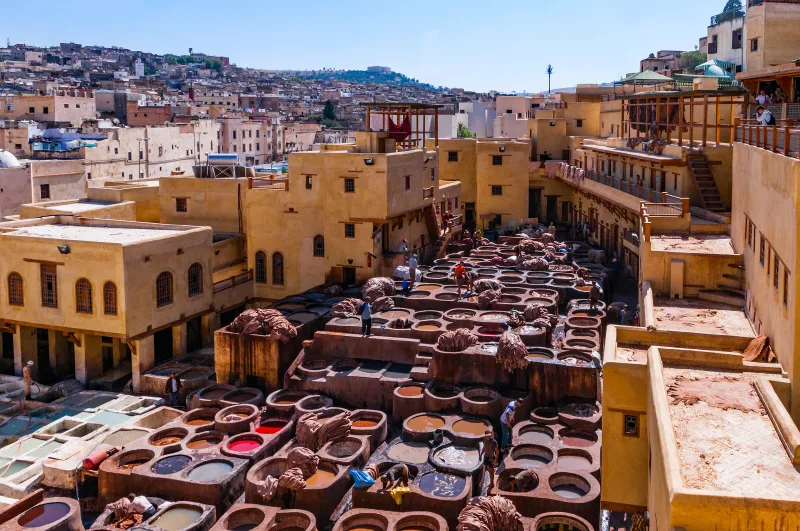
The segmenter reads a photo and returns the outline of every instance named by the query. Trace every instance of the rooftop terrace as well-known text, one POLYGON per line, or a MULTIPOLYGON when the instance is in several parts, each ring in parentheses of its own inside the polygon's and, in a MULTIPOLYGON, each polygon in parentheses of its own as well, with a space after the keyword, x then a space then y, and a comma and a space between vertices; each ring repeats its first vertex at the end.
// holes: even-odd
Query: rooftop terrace
POLYGON ((659 329, 690 332, 722 334, 750 337, 754 336, 753 330, 742 308, 722 303, 693 298, 675 299, 656 297, 654 301, 655 326, 659 329))

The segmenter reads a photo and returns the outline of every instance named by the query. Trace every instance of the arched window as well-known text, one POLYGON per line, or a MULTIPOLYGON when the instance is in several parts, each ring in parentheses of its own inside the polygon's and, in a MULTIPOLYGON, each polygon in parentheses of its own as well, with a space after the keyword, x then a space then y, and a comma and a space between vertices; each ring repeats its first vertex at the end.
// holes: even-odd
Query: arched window
POLYGON ((173 303, 173 275, 169 272, 163 272, 156 278, 157 303, 157 307, 162 307, 173 303))
POLYGON ((115 284, 109 281, 104 284, 103 289, 104 311, 105 315, 117 315, 117 289, 115 284))
POLYGON ((23 280, 20 274, 13 272, 8 275, 8 296, 9 304, 20 306, 24 305, 23 280))
POLYGON ((283 257, 282 253, 276 252, 272 254, 272 281, 273 285, 284 285, 284 264, 283 257))
POLYGON ((258 283, 267 283, 267 275, 266 254, 262 251, 258 251, 255 255, 255 281, 258 283))
POLYGON ((203 292, 203 280, 202 265, 199 263, 194 263, 189 267, 188 274, 188 289, 190 297, 204 293, 203 292))
POLYGON ((324 242, 324 237, 321 235, 315 235, 313 242, 313 256, 318 257, 325 257, 324 242))
POLYGON ((86 278, 81 278, 76 283, 75 294, 76 292, 76 312, 89 314, 93 313, 92 296, 92 289, 91 284, 86 278))

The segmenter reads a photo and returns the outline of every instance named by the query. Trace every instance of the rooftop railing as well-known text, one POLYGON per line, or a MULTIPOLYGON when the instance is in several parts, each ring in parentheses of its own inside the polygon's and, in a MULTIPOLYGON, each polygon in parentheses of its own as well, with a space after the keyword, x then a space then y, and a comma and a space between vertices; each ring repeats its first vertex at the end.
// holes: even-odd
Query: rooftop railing
POLYGON ((267 177, 257 177, 255 178, 248 178, 248 188, 253 189, 253 188, 277 190, 282 191, 289 191, 289 179, 286 177, 279 177, 275 178, 267 177))
POLYGON ((621 191, 646 201, 657 202, 663 200, 662 193, 650 188, 645 187, 629 181, 608 175, 605 175, 592 170, 583 171, 582 177, 576 177, 576 175, 580 175, 581 169, 569 164, 570 171, 567 176, 561 172, 563 178, 577 182, 581 179, 588 179, 621 191))
POLYGON ((245 283, 253 280, 253 270, 250 269, 245 272, 214 283, 213 286, 213 293, 215 294, 245 283))
POLYGON ((792 119, 776 120, 776 125, 770 126, 764 126, 753 120, 741 120, 737 126, 736 135, 736 141, 749 145, 765 149, 793 158, 800 158, 800 130, 792 119))

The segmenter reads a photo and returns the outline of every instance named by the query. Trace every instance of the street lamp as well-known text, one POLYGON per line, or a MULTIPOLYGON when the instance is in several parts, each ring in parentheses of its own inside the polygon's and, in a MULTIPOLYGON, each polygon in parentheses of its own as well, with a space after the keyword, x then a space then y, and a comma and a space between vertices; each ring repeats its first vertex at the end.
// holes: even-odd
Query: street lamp
POLYGON ((138 177, 142 179, 141 167, 142 151, 141 146, 141 142, 144 141, 148 141, 150 140, 149 136, 144 138, 137 138, 138 144, 138 149, 139 153, 137 170, 138 172, 138 177))

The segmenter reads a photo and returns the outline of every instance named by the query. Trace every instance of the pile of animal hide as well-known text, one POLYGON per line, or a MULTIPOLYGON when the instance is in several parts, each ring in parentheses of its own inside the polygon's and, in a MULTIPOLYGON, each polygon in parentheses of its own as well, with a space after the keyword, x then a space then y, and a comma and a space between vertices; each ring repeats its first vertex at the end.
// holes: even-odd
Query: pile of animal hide
POLYGON ((489 289, 484 291, 479 294, 478 299, 478 304, 481 309, 486 309, 490 308, 493 303, 499 299, 500 295, 500 290, 493 290, 489 289))
POLYGON ((600 249, 593 249, 588 252, 588 259, 590 263, 602 263, 604 260, 604 251, 600 249))
POLYGON ((529 363, 526 358, 527 354, 527 350, 519 335, 508 331, 501 336, 496 357, 496 361, 502 365, 507 372, 526 367, 529 363))
POLYGON ((480 293, 487 290, 494 290, 499 291, 503 287, 501 282, 497 280, 493 279, 476 279, 473 284, 473 288, 476 293, 480 293))
POLYGON ((374 277, 367 280, 362 289, 362 299, 372 303, 382 297, 394 295, 395 291, 394 281, 387 277, 374 277))
POLYGON ((473 498, 458 516, 456 531, 522 531, 524 527, 521 518, 513 502, 507 498, 500 496, 479 496, 473 498))
POLYGON ((508 325, 512 328, 516 328, 521 326, 525 324, 525 317, 522 313, 518 312, 512 312, 508 320, 508 325))
POLYGON ((525 253, 531 253, 540 251, 544 250, 545 246, 544 243, 530 239, 525 239, 520 241, 518 245, 514 247, 514 251, 520 250, 525 253))
POLYGON ((544 258, 540 258, 536 257, 538 258, 533 258, 517 263, 516 268, 521 271, 549 271, 549 264, 544 258))
POLYGON ((342 287, 338 284, 334 284, 324 288, 323 293, 328 297, 337 297, 343 295, 344 291, 342 287))
POLYGON ((263 499, 265 503, 269 503, 274 497, 279 487, 297 491, 305 489, 307 485, 301 469, 297 468, 289 468, 277 478, 268 475, 257 488, 257 491, 263 499))
POLYGON ((357 315, 359 307, 362 303, 362 300, 357 298, 347 298, 334 304, 331 310, 331 315, 334 317, 345 317, 357 315))
POLYGON ((548 232, 543 232, 540 236, 540 241, 545 244, 552 243, 556 242, 555 241, 555 237, 551 234, 548 232))
POLYGON ((468 329, 460 328, 453 331, 446 332, 440 335, 437 341, 437 347, 440 351, 447 352, 460 352, 478 343, 478 337, 468 329))
POLYGON ((318 416, 316 413, 308 413, 300 417, 297 422, 296 433, 297 444, 315 452, 328 442, 335 439, 349 435, 351 430, 352 424, 349 410, 334 416, 323 424, 317 422, 318 416))
POLYGON ((473 248, 475 244, 473 239, 471 238, 464 238, 461 240, 461 244, 463 245, 469 250, 473 248))
POLYGON ((286 467, 287 470, 297 468, 301 470, 305 478, 312 476, 317 470, 319 462, 319 457, 309 449, 304 447, 296 447, 289 451, 286 458, 287 462, 286 467))
POLYGON ((272 340, 279 340, 284 343, 294 339, 297 335, 296 329, 289 322, 278 310, 272 309, 253 309, 242 312, 229 326, 228 331, 234 333, 249 335, 263 335, 268 336, 272 340))

